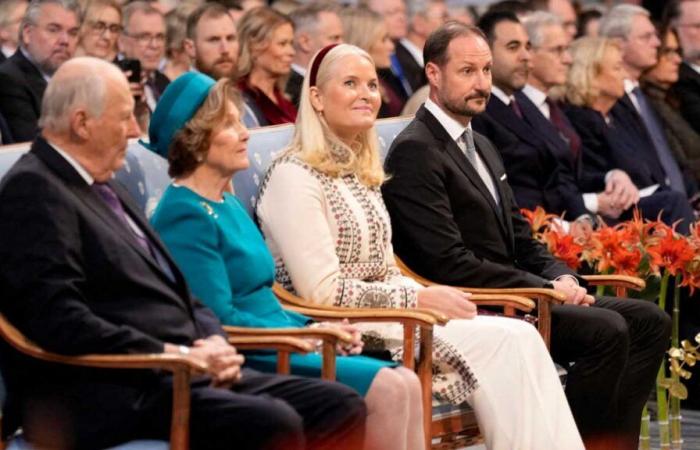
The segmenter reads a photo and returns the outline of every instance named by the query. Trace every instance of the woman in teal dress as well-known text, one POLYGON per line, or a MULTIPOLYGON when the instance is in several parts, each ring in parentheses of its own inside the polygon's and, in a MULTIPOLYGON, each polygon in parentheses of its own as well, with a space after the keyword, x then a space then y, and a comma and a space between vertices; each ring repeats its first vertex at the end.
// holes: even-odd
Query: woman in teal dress
MULTIPOLYGON (((247 144, 248 132, 240 121, 237 92, 229 80, 216 82, 202 74, 188 73, 171 83, 161 98, 150 125, 150 148, 168 158, 173 184, 167 188, 150 220, 181 268, 193 293, 213 310, 225 325, 274 328, 311 326, 313 320, 300 314, 283 309, 272 290, 275 273, 274 262, 262 236, 241 203, 230 191, 233 173, 248 168, 247 144)), ((341 351, 354 356, 338 355, 336 362, 337 380, 352 387, 365 396, 368 409, 366 448, 420 449, 423 442, 422 412, 419 382, 414 373, 393 363, 357 355, 362 347, 357 329, 345 323, 321 323, 313 326, 335 327, 353 333, 356 339, 352 347, 341 351)), ((318 354, 294 355, 291 359, 292 374, 320 377, 322 361, 318 354)), ((276 356, 268 354, 249 354, 247 365, 265 371, 275 371, 276 356)))

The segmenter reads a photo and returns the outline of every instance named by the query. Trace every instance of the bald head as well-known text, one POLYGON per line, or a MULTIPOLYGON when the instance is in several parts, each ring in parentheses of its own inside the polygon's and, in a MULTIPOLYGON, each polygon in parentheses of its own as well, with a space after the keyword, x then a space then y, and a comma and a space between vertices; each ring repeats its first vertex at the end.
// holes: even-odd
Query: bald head
POLYGON ((47 140, 67 152, 96 180, 100 182, 108 180, 124 163, 128 139, 138 137, 139 129, 133 114, 134 102, 125 76, 116 66, 99 59, 88 57, 71 59, 59 68, 49 83, 43 99, 40 125, 43 129, 42 133, 47 140))

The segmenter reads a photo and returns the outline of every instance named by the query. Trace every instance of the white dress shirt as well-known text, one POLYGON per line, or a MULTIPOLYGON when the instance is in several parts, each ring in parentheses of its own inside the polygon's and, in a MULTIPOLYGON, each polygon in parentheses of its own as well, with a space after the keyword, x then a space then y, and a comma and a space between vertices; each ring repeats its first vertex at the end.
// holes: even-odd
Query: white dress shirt
POLYGON ((420 66, 424 68, 423 50, 417 46, 407 38, 402 38, 399 42, 409 53, 420 66))

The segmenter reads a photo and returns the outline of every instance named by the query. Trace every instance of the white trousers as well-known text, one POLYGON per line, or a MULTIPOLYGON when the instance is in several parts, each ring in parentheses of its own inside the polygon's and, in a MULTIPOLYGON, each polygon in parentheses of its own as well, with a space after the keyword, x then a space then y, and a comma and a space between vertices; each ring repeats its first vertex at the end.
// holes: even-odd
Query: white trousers
POLYGON ((448 341, 462 351, 478 382, 478 387, 468 398, 469 404, 474 408, 479 426, 488 450, 583 450, 584 446, 576 426, 557 373, 545 345, 535 327, 521 320, 492 316, 478 316, 472 320, 453 320, 444 326, 435 328, 435 335, 448 341))

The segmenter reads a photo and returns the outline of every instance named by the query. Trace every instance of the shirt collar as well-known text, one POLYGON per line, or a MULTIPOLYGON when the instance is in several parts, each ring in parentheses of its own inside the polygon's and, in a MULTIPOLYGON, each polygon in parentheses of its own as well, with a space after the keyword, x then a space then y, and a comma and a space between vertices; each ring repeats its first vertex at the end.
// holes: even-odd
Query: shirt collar
POLYGON ((91 186, 94 182, 94 178, 85 170, 81 164, 68 153, 62 149, 54 143, 47 140, 50 146, 60 154, 78 173, 84 180, 87 184, 91 186))
POLYGON ((492 85, 491 92, 492 95, 494 95, 506 105, 510 105, 511 102, 513 97, 512 95, 510 96, 506 95, 504 91, 494 85, 492 85))
POLYGON ((422 49, 416 46, 413 42, 406 38, 402 38, 399 42, 407 50, 420 66, 424 66, 424 61, 422 49))
POLYGON ((429 98, 425 102, 424 106, 438 121, 444 128, 453 140, 456 141, 463 135, 464 131, 468 129, 471 130, 471 122, 465 127, 446 113, 436 104, 429 98))
POLYGON ((526 84, 524 88, 522 89, 522 93, 526 95, 530 101, 532 101, 538 108, 546 103, 547 98, 547 94, 543 92, 529 84, 526 84))
POLYGON ((292 63, 291 66, 292 70, 293 70, 297 73, 303 77, 306 75, 306 68, 302 66, 295 63, 292 63))
POLYGON ((628 95, 632 95, 632 91, 636 88, 639 87, 639 82, 631 79, 625 79, 624 82, 624 87, 625 91, 628 95))

